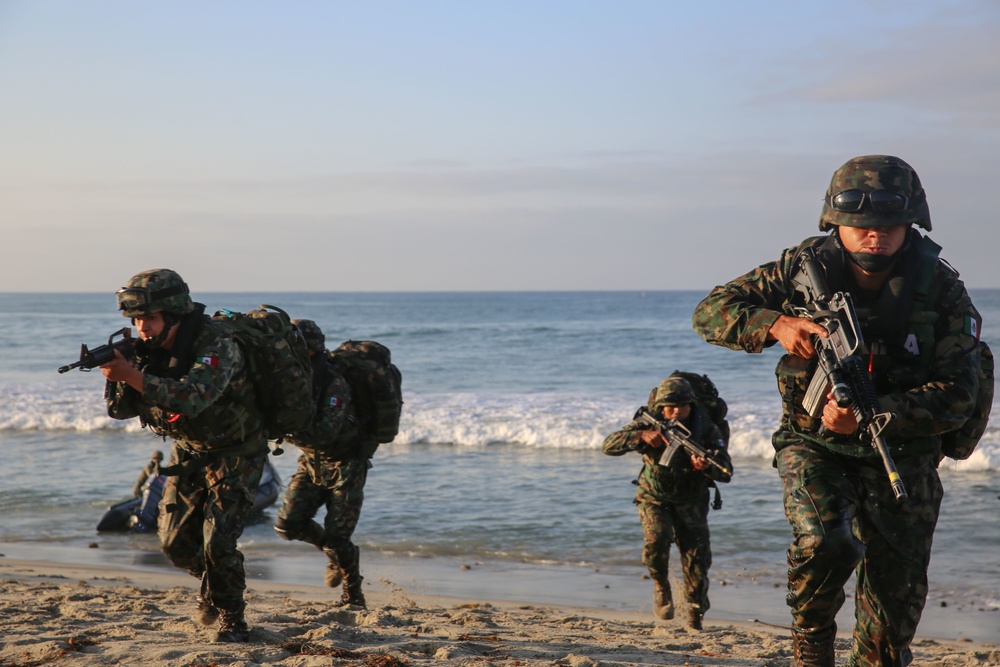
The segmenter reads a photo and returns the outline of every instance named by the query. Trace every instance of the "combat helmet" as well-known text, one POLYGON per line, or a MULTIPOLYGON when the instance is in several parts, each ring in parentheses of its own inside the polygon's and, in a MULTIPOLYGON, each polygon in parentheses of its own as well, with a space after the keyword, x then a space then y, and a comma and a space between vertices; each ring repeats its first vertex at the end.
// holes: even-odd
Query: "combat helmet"
POLYGON ((325 337, 321 329, 315 321, 307 319, 295 319, 291 321, 304 339, 308 350, 317 354, 322 354, 325 350, 325 337))
POLYGON ((694 403, 696 399, 692 385, 684 378, 672 375, 661 382, 652 396, 651 405, 648 406, 651 411, 658 412, 667 406, 676 407, 694 403))
POLYGON ((909 164, 897 157, 885 155, 870 155, 853 158, 840 167, 834 174, 826 194, 819 223, 819 230, 825 232, 837 226, 860 227, 865 228, 915 224, 930 232, 931 223, 925 192, 915 171, 909 164))
POLYGON ((191 313, 195 308, 187 285, 178 273, 168 269, 152 269, 137 274, 128 281, 127 285, 118 290, 116 294, 119 309, 125 317, 133 318, 146 316, 158 312, 181 316, 191 313))

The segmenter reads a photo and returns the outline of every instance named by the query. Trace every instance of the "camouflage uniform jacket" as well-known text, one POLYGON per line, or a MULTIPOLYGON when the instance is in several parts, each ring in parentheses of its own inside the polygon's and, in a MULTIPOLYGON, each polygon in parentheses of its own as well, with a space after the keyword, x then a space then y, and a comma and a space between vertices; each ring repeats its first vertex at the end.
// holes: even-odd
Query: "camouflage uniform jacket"
POLYGON ((267 445, 262 416, 257 405, 254 389, 245 370, 244 354, 236 342, 218 331, 213 322, 198 311, 182 320, 173 351, 157 349, 143 351, 141 345, 137 345, 137 367, 144 373, 142 394, 125 384, 108 382, 105 394, 109 415, 116 419, 127 419, 138 416, 144 425, 160 436, 173 438, 180 448, 193 452, 213 451, 228 454, 252 454, 266 451, 267 445))
MULTIPOLYGON (((650 447, 641 440, 641 431, 654 430, 649 424, 634 420, 621 429, 607 436, 602 447, 604 453, 613 456, 620 456, 633 451, 640 453, 643 458, 643 467, 637 480, 638 488, 635 500, 660 505, 668 503, 680 504, 698 502, 702 497, 707 498, 707 489, 712 481, 729 482, 731 478, 712 466, 700 472, 694 470, 689 455, 684 450, 673 457, 669 466, 660 466, 657 461, 663 449, 650 447)), ((693 438, 709 452, 716 451, 712 458, 730 470, 734 469, 730 457, 717 426, 708 419, 703 408, 696 404, 684 424, 691 430, 693 438)))
POLYGON ((313 373, 313 392, 316 403, 316 414, 308 427, 290 435, 288 441, 318 459, 333 462, 371 457, 378 444, 365 437, 359 427, 352 402, 351 389, 346 379, 333 368, 325 353, 314 358, 313 373))
MULTIPOLYGON (((830 289, 853 294, 874 384, 883 410, 895 415, 884 432, 894 459, 930 453, 940 455, 940 434, 961 426, 972 412, 978 387, 979 359, 976 335, 981 328, 981 320, 956 272, 937 257, 938 246, 912 229, 909 241, 882 291, 876 295, 862 294, 854 285, 844 252, 835 246, 833 237, 815 237, 782 252, 781 257, 711 291, 695 309, 692 326, 707 342, 756 354, 777 342, 767 339, 769 329, 797 295, 791 283, 800 249, 808 244, 815 247, 826 269, 830 289)), ((776 451, 793 442, 809 441, 851 457, 877 457, 874 447, 860 447, 857 435, 820 434, 821 422, 805 413, 800 402, 818 364, 815 357, 807 360, 786 353, 776 369, 784 413, 773 441, 776 451)))

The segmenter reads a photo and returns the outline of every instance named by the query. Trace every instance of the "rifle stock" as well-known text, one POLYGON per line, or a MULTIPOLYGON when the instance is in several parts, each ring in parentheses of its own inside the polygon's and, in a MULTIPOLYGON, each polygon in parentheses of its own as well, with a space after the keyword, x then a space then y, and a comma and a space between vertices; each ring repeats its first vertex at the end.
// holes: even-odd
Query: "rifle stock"
POLYGON ((124 327, 109 336, 108 343, 93 349, 89 349, 86 344, 81 344, 80 359, 73 363, 59 367, 58 371, 61 375, 75 368, 85 372, 109 362, 114 358, 115 349, 127 357, 132 354, 135 342, 131 335, 131 327, 124 327), (121 337, 117 342, 113 339, 121 337))
POLYGON ((803 407, 813 418, 820 418, 828 395, 832 394, 837 405, 843 408, 851 408, 863 435, 880 455, 896 499, 903 502, 908 496, 882 433, 894 415, 882 410, 872 379, 859 353, 863 347, 863 337, 850 294, 844 292, 830 293, 822 266, 811 247, 802 251, 799 261, 801 268, 793 280, 797 289, 804 297, 806 306, 789 306, 788 310, 793 316, 810 318, 828 331, 829 337, 814 336, 813 341, 819 364, 803 400, 803 407))

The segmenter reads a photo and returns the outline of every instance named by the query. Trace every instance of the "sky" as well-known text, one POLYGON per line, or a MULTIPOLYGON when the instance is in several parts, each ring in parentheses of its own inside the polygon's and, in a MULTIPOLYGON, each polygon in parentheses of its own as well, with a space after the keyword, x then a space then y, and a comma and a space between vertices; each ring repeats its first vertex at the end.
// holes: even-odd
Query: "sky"
POLYGON ((198 291, 708 290, 780 255, 781 250, 815 234, 823 197, 833 171, 854 155, 895 154, 915 167, 927 191, 935 240, 969 287, 1000 287, 1000 204, 1000 4, 996 0, 776 2, 567 1, 268 1, 0 0, 0 291, 112 292, 145 268, 173 267, 198 291))

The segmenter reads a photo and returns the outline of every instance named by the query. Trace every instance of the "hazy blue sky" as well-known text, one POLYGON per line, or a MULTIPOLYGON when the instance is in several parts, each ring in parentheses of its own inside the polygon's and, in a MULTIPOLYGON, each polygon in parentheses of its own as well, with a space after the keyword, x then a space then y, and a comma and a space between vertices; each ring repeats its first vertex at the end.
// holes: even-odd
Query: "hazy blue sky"
POLYGON ((832 172, 853 155, 895 153, 915 166, 927 189, 936 240, 971 287, 1000 287, 1000 4, 993 0, 812 2, 521 1, 191 2, 0 0, 0 291, 112 291, 139 270, 163 266, 178 269, 196 292, 214 290, 706 289, 778 256, 780 250, 816 232, 821 200, 832 172))

